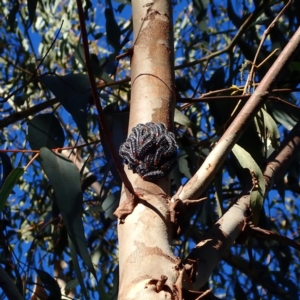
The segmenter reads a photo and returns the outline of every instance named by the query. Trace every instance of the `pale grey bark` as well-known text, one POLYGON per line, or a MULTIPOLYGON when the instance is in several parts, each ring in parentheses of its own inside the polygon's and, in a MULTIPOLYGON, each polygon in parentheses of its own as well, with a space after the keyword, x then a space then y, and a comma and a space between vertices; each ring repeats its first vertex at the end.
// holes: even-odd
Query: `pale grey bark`
MULTIPOLYGON (((176 267, 178 261, 171 250, 172 229, 170 225, 168 201, 161 195, 169 192, 169 182, 167 178, 160 179, 156 184, 144 181, 137 175, 127 170, 126 172, 135 192, 139 194, 139 202, 131 214, 127 216, 124 223, 118 225, 120 278, 119 293, 119 299, 171 299, 178 274, 176 267), (168 278, 162 290, 158 286, 163 275, 168 278)), ((129 134, 133 127, 140 123, 153 122, 164 122, 171 131, 173 127, 173 118, 175 103, 174 91, 173 25, 172 20, 171 1, 166 0, 154 1, 138 1, 132 1, 134 26, 134 39, 133 54, 131 58, 131 86, 132 84, 130 107, 129 134)), ((127 199, 124 191, 121 197, 121 206, 127 199)))

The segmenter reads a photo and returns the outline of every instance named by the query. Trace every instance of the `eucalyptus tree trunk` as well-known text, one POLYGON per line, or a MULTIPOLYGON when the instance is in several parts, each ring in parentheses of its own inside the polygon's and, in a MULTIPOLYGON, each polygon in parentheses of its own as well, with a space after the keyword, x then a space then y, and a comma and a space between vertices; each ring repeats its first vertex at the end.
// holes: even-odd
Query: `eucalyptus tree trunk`
MULTIPOLYGON (((174 299, 174 285, 178 276, 178 261, 171 250, 172 229, 169 214, 168 199, 164 196, 169 193, 169 181, 167 177, 159 180, 154 183, 146 181, 125 167, 127 175, 135 191, 139 196, 138 203, 133 210, 118 227, 120 276, 119 299, 174 299)), ((132 6, 133 10, 134 44, 131 60, 131 82, 132 86, 130 108, 129 135, 133 127, 140 123, 153 122, 163 122, 171 132, 173 128, 173 119, 175 103, 174 82, 174 69, 172 8, 170 0, 163 0, 151 2, 143 0, 142 1, 132 0, 132 6)), ((123 189, 120 205, 130 200, 123 189)))

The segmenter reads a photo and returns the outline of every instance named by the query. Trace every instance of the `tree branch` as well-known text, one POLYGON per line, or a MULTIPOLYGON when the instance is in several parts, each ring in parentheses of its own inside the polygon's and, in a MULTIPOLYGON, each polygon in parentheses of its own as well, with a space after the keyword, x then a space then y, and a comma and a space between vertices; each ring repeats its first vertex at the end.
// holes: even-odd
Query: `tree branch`
POLYGON ((84 53, 87 71, 89 77, 91 88, 92 95, 96 106, 99 118, 99 122, 102 129, 114 162, 122 181, 130 193, 134 195, 134 191, 132 186, 125 172, 122 164, 118 154, 114 146, 108 130, 104 115, 99 98, 97 91, 97 88, 92 68, 89 51, 87 35, 84 18, 84 14, 81 0, 77 0, 77 5, 80 24, 84 53))
POLYGON ((23 300, 25 300, 24 299, 20 293, 12 279, 3 268, 0 264, 0 286, 1 288, 8 298, 8 299, 23 300))
POLYGON ((273 152, 268 159, 266 168, 263 174, 265 179, 266 187, 266 194, 271 189, 274 183, 279 178, 283 176, 287 169, 299 153, 300 145, 300 120, 298 122, 285 138, 281 145, 279 149, 273 152))
POLYGON ((257 14, 258 10, 256 10, 247 17, 247 18, 241 26, 236 34, 229 44, 223 49, 212 53, 206 56, 201 58, 201 59, 190 62, 185 63, 177 66, 175 66, 175 70, 177 70, 189 67, 194 66, 203 62, 211 60, 213 58, 230 51, 233 49, 237 42, 240 38, 245 32, 250 25, 252 21, 253 21, 257 18, 257 14))
POLYGON ((268 92, 275 86, 277 82, 282 76, 288 67, 289 63, 300 50, 300 29, 299 27, 290 41, 286 46, 258 86, 250 98, 230 125, 219 141, 218 143, 208 156, 202 165, 193 177, 187 182, 179 196, 179 199, 183 200, 188 199, 197 199, 202 194, 213 179, 216 173, 220 168, 233 147, 245 131, 253 119, 268 97, 268 92))
MULTIPOLYGON (((195 175, 184 187, 179 196, 181 199, 192 198, 196 198, 199 194, 203 192, 212 179, 216 172, 221 166, 227 155, 263 103, 264 103, 268 91, 274 86, 288 66, 288 64, 300 49, 300 26, 294 35, 268 72, 254 93, 222 137, 218 144, 209 155, 201 167, 195 175)), ((237 201, 218 221, 204 236, 203 240, 194 248, 188 256, 185 261, 192 260, 197 261, 197 277, 193 287, 195 290, 201 288, 207 281, 213 270, 224 253, 233 243, 246 226, 246 218, 249 214, 251 186, 248 186, 237 201)), ((277 172, 282 169, 276 168, 277 172)))

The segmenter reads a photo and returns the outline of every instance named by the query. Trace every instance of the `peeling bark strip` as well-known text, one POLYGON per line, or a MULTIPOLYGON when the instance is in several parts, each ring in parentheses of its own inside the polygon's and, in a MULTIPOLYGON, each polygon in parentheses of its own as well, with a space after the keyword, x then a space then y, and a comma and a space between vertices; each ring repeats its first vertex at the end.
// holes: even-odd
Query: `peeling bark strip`
POLYGON ((127 216, 132 213, 138 202, 138 198, 137 195, 133 194, 131 194, 129 190, 125 187, 124 188, 126 195, 126 200, 121 203, 121 204, 114 213, 115 217, 116 215, 122 224, 127 216))

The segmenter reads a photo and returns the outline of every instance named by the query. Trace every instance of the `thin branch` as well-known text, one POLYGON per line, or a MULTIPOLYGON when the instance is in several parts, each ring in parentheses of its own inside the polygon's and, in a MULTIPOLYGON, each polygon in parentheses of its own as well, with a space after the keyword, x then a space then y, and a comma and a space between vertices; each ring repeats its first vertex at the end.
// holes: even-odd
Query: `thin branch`
POLYGON ((45 54, 42 58, 38 65, 35 69, 30 78, 27 82, 26 80, 24 84, 6 97, 2 100, 1 99, 0 103, 4 103, 5 102, 14 95, 16 94, 28 85, 33 81, 39 78, 39 76, 38 76, 35 78, 34 78, 39 68, 42 64, 50 51, 54 45, 60 33, 64 21, 62 21, 61 25, 58 32, 55 37, 50 46, 47 50, 45 54))
POLYGON ((24 299, 17 288, 13 280, 12 279, 3 268, 0 264, 0 286, 3 291, 8 298, 8 299, 23 300, 25 300, 24 299))
POLYGON ((268 159, 266 168, 263 174, 265 179, 266 187, 266 193, 271 189, 274 183, 278 178, 282 178, 287 169, 299 153, 300 147, 300 120, 298 122, 285 138, 280 147, 277 151, 274 151, 268 159))
POLYGON ((256 67, 256 62, 260 51, 264 42, 269 34, 271 30, 275 25, 275 24, 283 14, 288 7, 292 2, 292 0, 289 0, 289 1, 284 7, 278 14, 268 27, 264 32, 263 36, 260 43, 253 61, 252 64, 251 70, 250 70, 247 81, 246 86, 248 85, 248 80, 252 78, 253 78, 254 70, 256 67))
POLYGON ((300 251, 300 243, 297 242, 289 238, 269 230, 266 230, 259 227, 251 226, 250 225, 249 231, 247 231, 248 234, 254 237, 259 237, 264 239, 270 239, 278 241, 280 245, 287 245, 297 250, 298 251, 300 251))
POLYGON ((102 88, 102 89, 106 87, 112 87, 112 86, 121 84, 125 83, 129 83, 131 80, 131 78, 126 78, 124 79, 112 82, 106 83, 98 83, 96 84, 97 88, 102 88))
POLYGON ((255 18, 256 15, 257 14, 253 13, 248 16, 248 17, 239 29, 237 33, 231 41, 228 46, 227 46, 223 49, 212 53, 198 60, 196 60, 192 62, 185 63, 177 66, 175 66, 175 70, 177 70, 193 66, 199 64, 203 62, 208 61, 215 57, 227 52, 231 51, 235 45, 238 39, 243 35, 247 28, 250 24, 255 18))
MULTIPOLYGON (((246 100, 250 98, 252 96, 249 94, 244 94, 246 95, 242 95, 220 96, 202 97, 202 96, 198 98, 182 98, 180 99, 180 103, 187 103, 191 104, 196 103, 205 103, 213 101, 233 101, 242 100, 240 99, 246 100)), ((285 104, 292 107, 293 108, 299 110, 300 108, 300 107, 283 99, 279 97, 272 96, 268 96, 269 101, 270 100, 274 100, 285 104)), ((183 108, 187 108, 186 106, 183 108)))
MULTIPOLYGON (((292 59, 300 50, 300 26, 268 72, 251 97, 230 126, 228 128, 216 146, 209 155, 201 167, 195 175, 184 187, 178 198, 182 199, 194 199, 205 190, 217 171, 221 166, 227 155, 244 131, 247 126, 266 99, 269 91, 273 87, 283 74, 292 59)), ((247 224, 247 218, 249 217, 250 197, 251 187, 246 187, 238 200, 213 226, 204 236, 202 240, 190 253, 185 261, 192 260, 197 261, 197 276, 196 280, 193 284, 193 289, 199 289, 205 284, 222 256, 230 247, 245 228, 247 224)))
POLYGON ((36 105, 25 110, 20 111, 10 115, 7 117, 0 120, 0 129, 7 127, 9 125, 28 117, 29 116, 35 114, 56 104, 60 102, 55 98, 50 100, 49 100, 36 105))
MULTIPOLYGON (((270 231, 248 225, 247 224, 246 218, 250 205, 250 188, 245 187, 235 204, 227 211, 209 231, 208 233, 200 237, 202 241, 189 254, 188 259, 198 260, 198 271, 205 269, 200 276, 196 285, 199 288, 205 282, 220 259, 234 241, 247 226, 247 234, 257 237, 261 237, 275 240, 290 246, 300 251, 300 244, 288 238, 270 231)), ((270 157, 264 173, 264 176, 266 181, 267 191, 271 189, 276 179, 282 176, 287 168, 292 162, 296 155, 298 155, 300 146, 300 122, 298 122, 283 142, 279 150, 274 152, 270 157)))
POLYGON ((235 269, 245 274, 268 291, 268 294, 272 294, 277 296, 281 295, 283 297, 287 295, 287 291, 276 282, 272 277, 266 266, 256 262, 254 262, 251 264, 245 259, 240 256, 232 254, 228 251, 223 255, 223 260, 235 269))
POLYGON ((109 132, 107 125, 105 121, 105 118, 100 101, 97 91, 97 88, 92 68, 89 51, 87 34, 84 17, 84 14, 81 0, 76 0, 77 4, 80 25, 82 40, 87 71, 89 78, 91 89, 92 95, 95 103, 99 118, 99 122, 102 129, 110 151, 115 164, 119 174, 124 184, 129 191, 134 195, 134 192, 131 184, 125 172, 119 156, 115 149, 111 138, 109 132))
MULTIPOLYGON (((10 115, 7 117, 0 120, 0 129, 1 129, 8 126, 9 125, 28 117, 28 116, 33 115, 40 112, 45 109, 49 108, 49 107, 59 103, 59 102, 55 97, 54 99, 48 100, 42 103, 36 105, 27 109, 22 110, 10 115)), ((130 82, 130 78, 126 78, 121 80, 108 83, 97 83, 97 88, 101 89, 130 82)), ((22 85, 21 89, 24 87, 22 85)), ((43 76, 45 75, 44 73, 43 76)))
POLYGON ((259 110, 268 98, 269 93, 288 67, 289 63, 300 50, 300 29, 299 27, 290 41, 286 46, 268 72, 237 116, 229 126, 215 147, 208 156, 202 165, 193 177, 187 183, 184 187, 179 197, 181 200, 190 199, 197 199, 206 189, 214 177, 216 173, 221 167, 227 156, 233 147, 245 131, 259 110))

